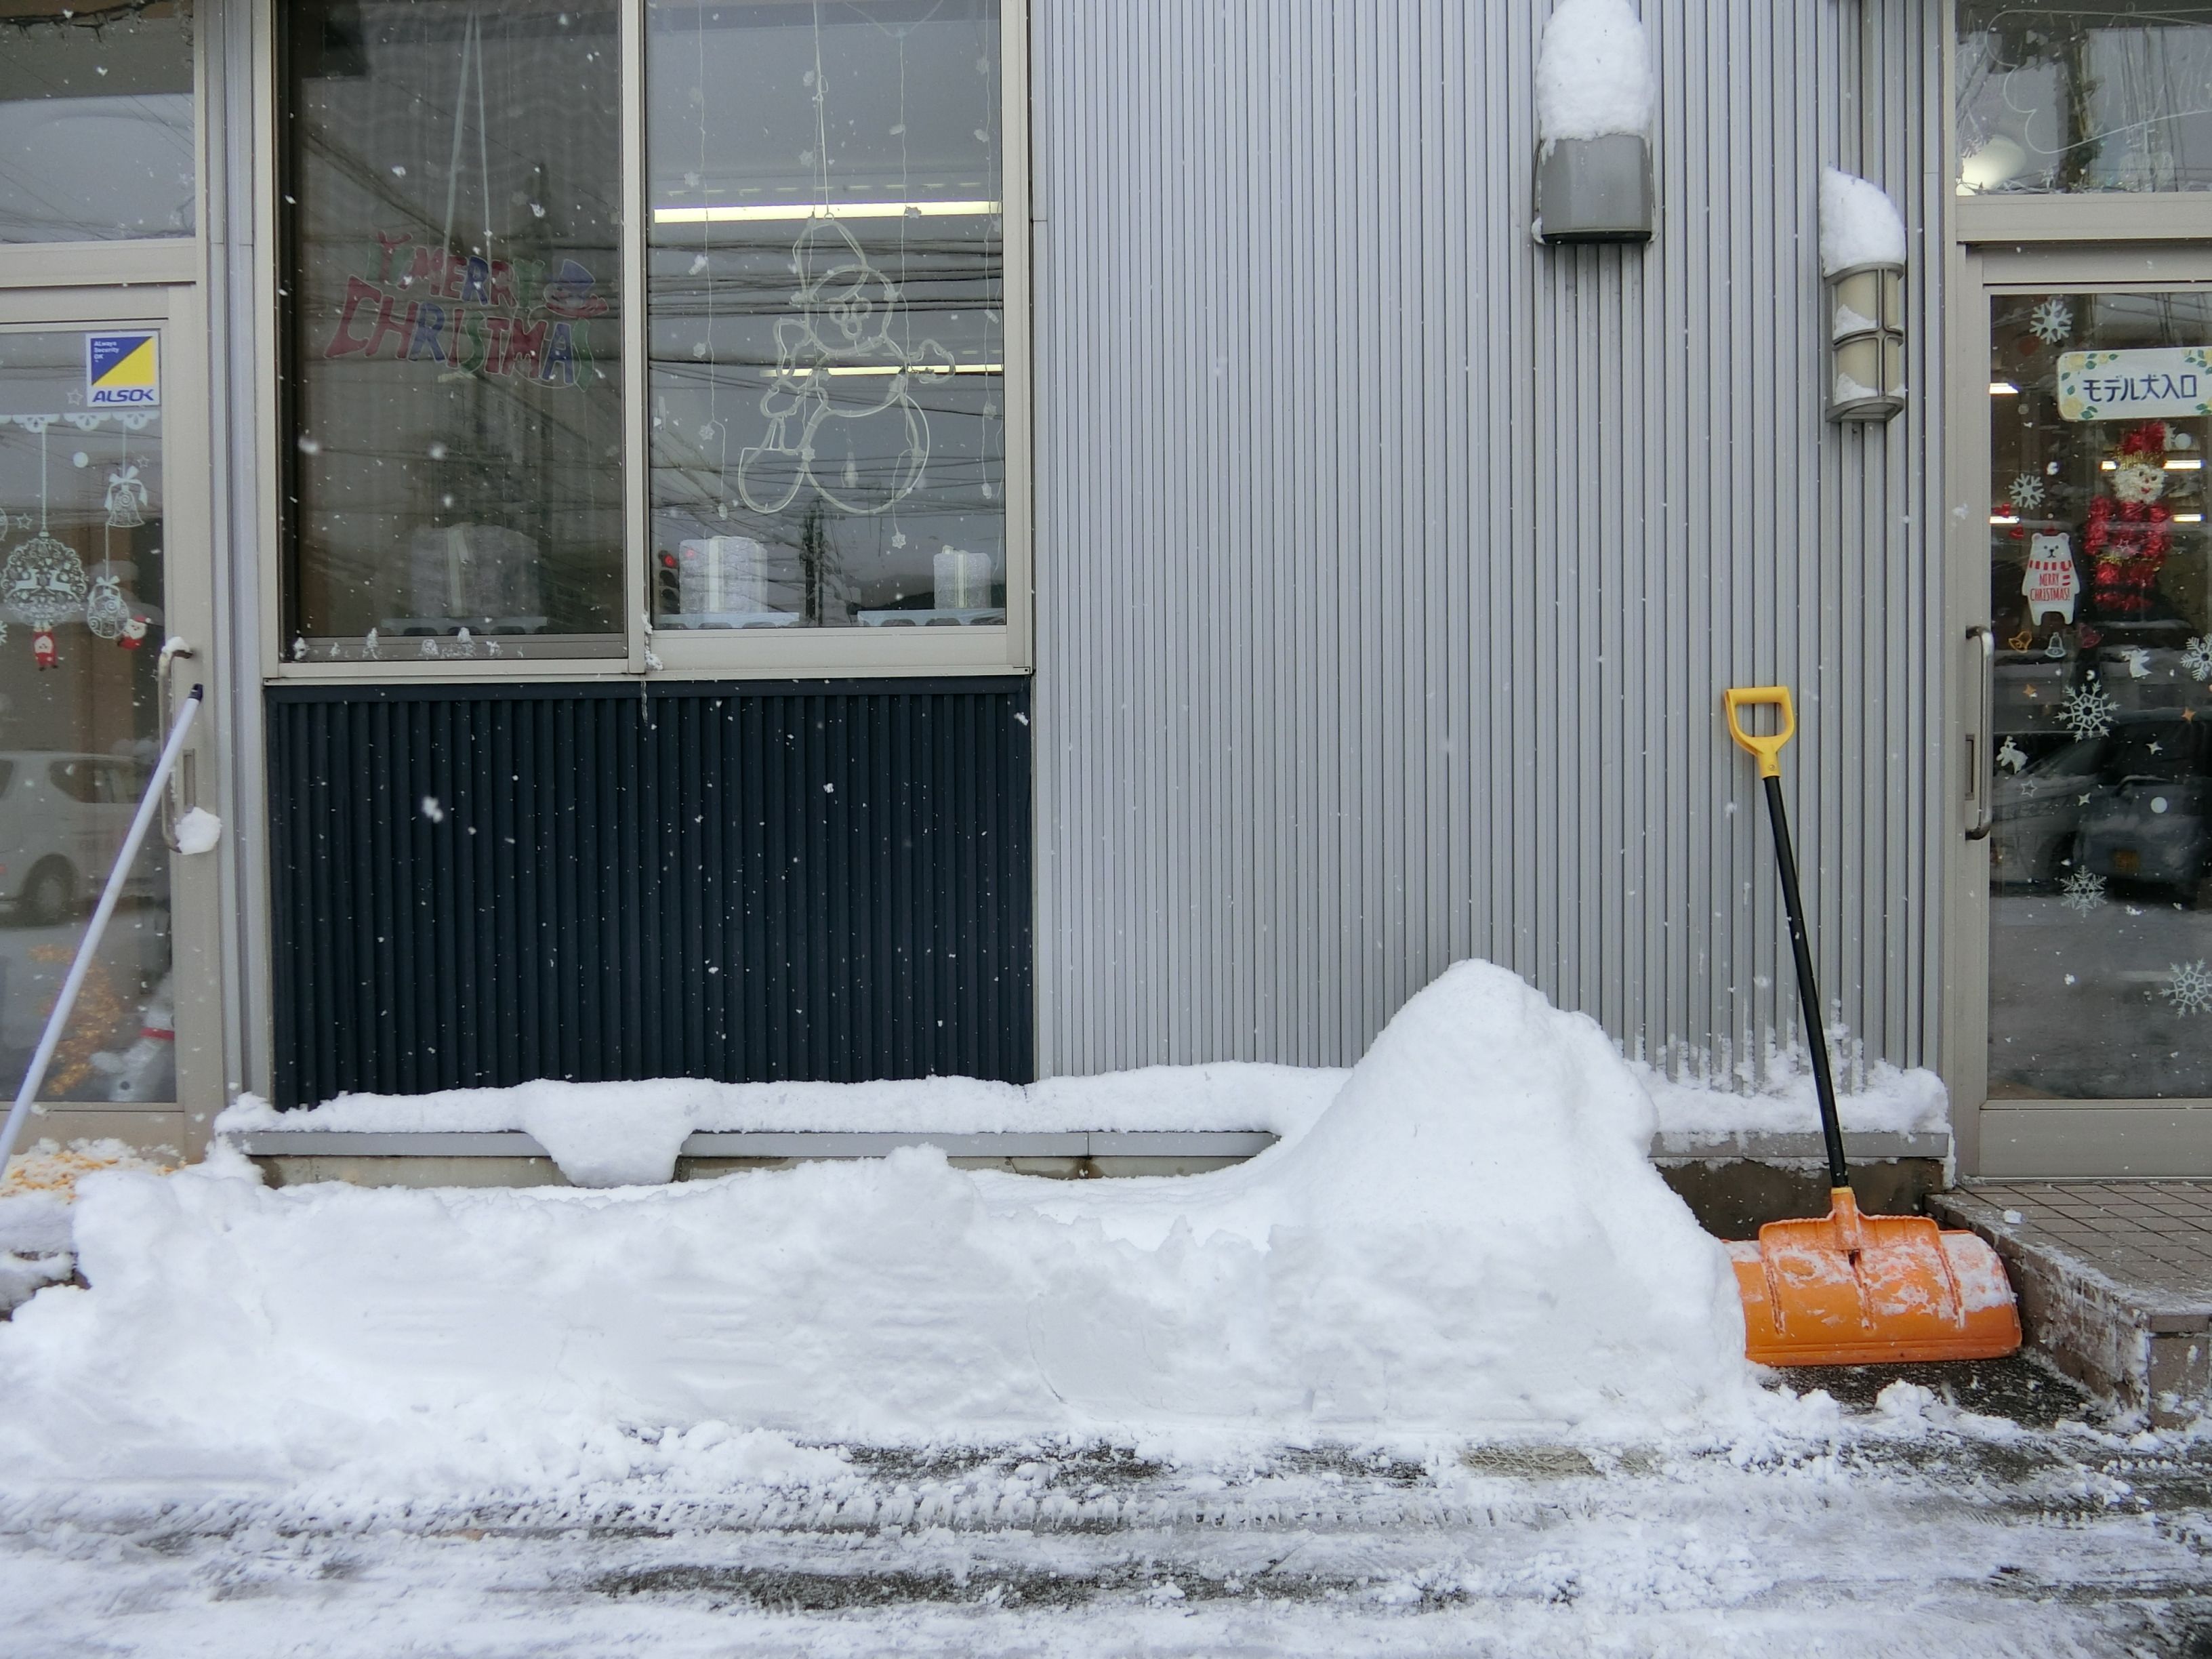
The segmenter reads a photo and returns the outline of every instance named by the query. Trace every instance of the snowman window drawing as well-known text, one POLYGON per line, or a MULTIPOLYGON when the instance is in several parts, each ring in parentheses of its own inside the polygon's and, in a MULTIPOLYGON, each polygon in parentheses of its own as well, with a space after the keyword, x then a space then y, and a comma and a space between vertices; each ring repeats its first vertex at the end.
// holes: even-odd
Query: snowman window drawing
POLYGON ((775 321, 776 363, 759 406, 767 425, 762 441, 741 451, 735 483, 746 505, 760 514, 778 514, 809 486, 830 505, 848 514, 875 515, 890 510, 921 484, 931 454, 928 416, 910 392, 915 374, 953 373, 954 358, 933 339, 909 346, 899 338, 908 312, 898 287, 872 264, 850 230, 833 217, 811 219, 796 241, 793 257, 800 284, 790 298, 795 312, 775 321))

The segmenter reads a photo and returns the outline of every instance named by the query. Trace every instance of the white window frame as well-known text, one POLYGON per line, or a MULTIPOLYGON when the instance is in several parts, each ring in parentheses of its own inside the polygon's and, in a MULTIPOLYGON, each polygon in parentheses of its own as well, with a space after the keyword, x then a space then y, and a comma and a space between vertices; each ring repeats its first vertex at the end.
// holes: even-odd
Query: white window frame
POLYGON ((1000 0, 1002 105, 1006 619, 1004 627, 870 628, 653 631, 651 616, 646 268, 645 63, 646 0, 620 0, 621 167, 623 370, 624 628, 622 653, 599 657, 302 662, 288 660, 283 587, 289 550, 283 512, 281 446, 289 440, 277 418, 285 356, 277 304, 286 250, 277 243, 278 137, 282 88, 275 20, 283 0, 253 0, 257 240, 256 447, 263 458, 258 495, 264 681, 363 684, 662 680, 716 681, 1026 674, 1033 668, 1034 527, 1028 0, 1000 0))

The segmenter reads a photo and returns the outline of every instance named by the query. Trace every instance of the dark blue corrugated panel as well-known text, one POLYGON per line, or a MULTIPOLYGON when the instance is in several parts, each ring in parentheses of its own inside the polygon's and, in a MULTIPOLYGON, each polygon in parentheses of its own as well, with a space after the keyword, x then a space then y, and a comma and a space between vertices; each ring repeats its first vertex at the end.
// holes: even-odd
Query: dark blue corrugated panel
POLYGON ((548 1078, 854 1080, 953 1073, 1022 1082, 1034 1075, 1029 686, 1019 678, 978 681, 495 687, 277 687, 268 691, 272 823, 275 1099, 288 1107, 351 1091, 407 1093, 548 1078))

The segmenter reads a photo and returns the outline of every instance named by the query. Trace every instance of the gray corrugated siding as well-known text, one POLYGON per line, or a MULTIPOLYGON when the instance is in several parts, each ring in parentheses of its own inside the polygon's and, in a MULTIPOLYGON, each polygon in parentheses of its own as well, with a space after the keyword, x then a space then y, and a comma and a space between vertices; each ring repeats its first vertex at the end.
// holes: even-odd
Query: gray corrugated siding
POLYGON ((1648 249, 1540 251, 1529 240, 1533 52, 1543 0, 1036 0, 1039 1060, 1047 1074, 1231 1057, 1342 1064, 1442 966, 1470 954, 1502 961, 1677 1072, 1735 1064, 1796 1024, 1755 779, 1717 724, 1722 687, 1780 678, 1798 688, 1805 736, 1788 762, 1826 991, 1873 1054, 1913 1064, 1932 1051, 1937 874, 1930 836, 1939 559, 1928 493, 1941 341, 1932 300, 1939 8, 1914 0, 1644 0, 1662 70, 1659 234, 1648 249), (1912 412, 1863 435, 1822 416, 1818 171, 1832 161, 1887 184, 1915 228, 1912 412))

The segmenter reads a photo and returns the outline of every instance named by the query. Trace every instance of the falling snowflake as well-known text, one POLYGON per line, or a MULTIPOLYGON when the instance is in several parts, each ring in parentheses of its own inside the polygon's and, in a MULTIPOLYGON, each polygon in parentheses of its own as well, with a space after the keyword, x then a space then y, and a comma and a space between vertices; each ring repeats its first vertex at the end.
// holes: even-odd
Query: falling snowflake
POLYGON ((2077 740, 2110 734, 2118 709, 2115 701, 2093 684, 2074 687, 2066 693, 2057 714, 2058 720, 2077 740))
POLYGON ((2062 884, 2062 903, 2069 909, 2085 915, 2097 908, 2104 902, 2106 878, 2082 869, 2068 877, 2062 884))
POLYGON ((2015 477, 2010 487, 2009 500, 2015 510, 2022 514, 2036 513, 2043 507, 2046 495, 2046 486, 2043 481, 2031 474, 2024 473, 2015 477))
POLYGON ((2212 636, 2201 636, 2188 640, 2183 653, 2182 664, 2192 678, 2201 682, 2212 678, 2212 636))
POLYGON ((2212 1007, 2212 974, 2203 959, 2193 963, 2170 964, 2171 976, 2160 993, 2179 1014, 2197 1014, 2212 1007))
POLYGON ((2046 300, 2035 307, 2031 315, 2030 329, 2038 339, 2047 344, 2056 344, 2068 337, 2073 328, 2073 316, 2070 306, 2064 299, 2054 297, 2046 300))

